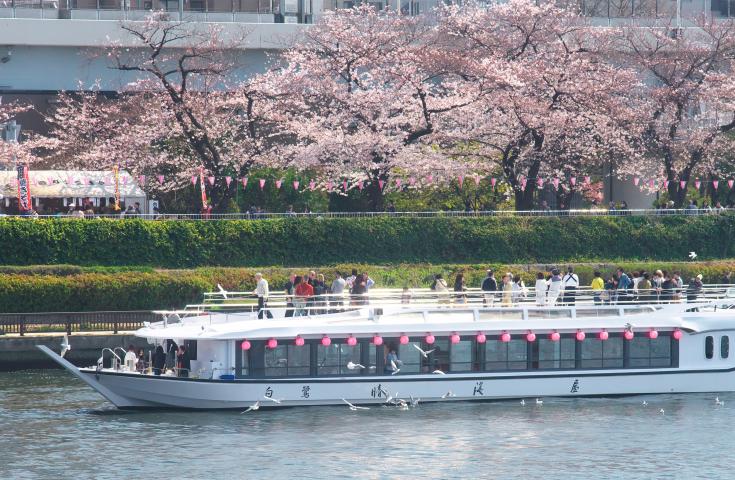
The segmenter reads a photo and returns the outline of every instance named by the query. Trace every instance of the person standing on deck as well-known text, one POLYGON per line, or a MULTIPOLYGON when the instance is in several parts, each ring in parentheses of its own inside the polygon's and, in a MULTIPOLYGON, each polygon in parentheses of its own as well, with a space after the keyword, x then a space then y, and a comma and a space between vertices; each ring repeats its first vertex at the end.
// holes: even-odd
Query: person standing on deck
POLYGON ((561 292, 562 288, 562 278, 559 270, 555 268, 552 271, 552 275, 549 281, 547 296, 548 305, 554 306, 561 292))
POLYGON ((485 306, 492 307, 495 299, 495 295, 498 289, 497 279, 495 279, 493 270, 487 270, 487 277, 483 280, 481 288, 483 292, 489 292, 484 294, 484 298, 483 302, 485 306))
POLYGON ((534 286, 535 291, 536 305, 539 306, 545 306, 547 301, 546 296, 549 285, 545 279, 543 272, 538 272, 536 279, 535 288, 534 286))
POLYGON ((574 272, 573 266, 569 266, 567 274, 562 278, 562 284, 564 291, 562 303, 565 305, 573 306, 575 303, 575 299, 576 291, 579 285, 579 280, 578 276, 574 272))
POLYGON ((343 301, 342 297, 347 283, 342 277, 340 272, 338 270, 335 274, 335 278, 331 285, 330 292, 333 296, 331 297, 330 304, 336 306, 343 306, 343 301))
POLYGON ((266 310, 267 306, 267 302, 269 294, 269 286, 267 280, 263 279, 262 273, 258 272, 255 276, 256 284, 256 288, 253 293, 258 296, 258 318, 261 319, 263 318, 264 314, 269 318, 273 318, 272 313, 268 310, 266 310))
POLYGON ((294 317, 293 302, 293 298, 295 286, 296 274, 290 274, 289 281, 285 284, 284 288, 286 296, 286 308, 285 317, 294 317))
POLYGON ((602 293, 605 289, 605 283, 599 271, 594 271, 594 277, 591 283, 590 287, 593 293, 593 299, 595 305, 602 305, 602 293))

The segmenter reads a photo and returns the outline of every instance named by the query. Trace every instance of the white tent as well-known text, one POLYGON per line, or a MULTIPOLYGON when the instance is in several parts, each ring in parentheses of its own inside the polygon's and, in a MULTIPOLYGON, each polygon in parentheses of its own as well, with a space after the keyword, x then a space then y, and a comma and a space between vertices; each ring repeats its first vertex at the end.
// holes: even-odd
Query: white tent
MULTIPOLYGON (((84 198, 90 198, 95 205, 99 205, 99 199, 115 198, 115 180, 113 171, 83 171, 61 170, 29 170, 31 196, 36 206, 38 199, 63 199, 64 205, 81 205, 84 198)), ((121 170, 119 176, 119 185, 120 199, 125 205, 129 205, 139 201, 143 210, 147 209, 146 194, 139 186, 137 180, 127 172, 121 170)), ((17 174, 15 170, 0 171, 0 194, 4 200, 7 207, 10 198, 18 198, 17 174)))

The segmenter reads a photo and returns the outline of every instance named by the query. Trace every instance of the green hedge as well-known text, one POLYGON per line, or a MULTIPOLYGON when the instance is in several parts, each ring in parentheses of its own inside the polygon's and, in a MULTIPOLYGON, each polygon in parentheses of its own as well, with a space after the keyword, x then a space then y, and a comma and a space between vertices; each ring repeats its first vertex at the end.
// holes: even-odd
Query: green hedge
MULTIPOLYGON (((0 275, 0 313, 22 312, 124 310, 179 308, 189 303, 200 303, 203 292, 214 290, 218 282, 230 291, 251 291, 254 287, 254 274, 260 270, 269 281, 272 291, 281 291, 290 273, 305 274, 307 269, 266 268, 203 268, 181 271, 90 273, 56 275, 20 274, 0 275)), ((334 266, 315 268, 331 282, 336 270, 349 273, 352 268, 368 273, 376 282, 377 287, 428 287, 434 274, 442 273, 451 285, 456 274, 464 272, 467 286, 479 287, 488 267, 493 268, 500 273, 509 271, 524 278, 528 285, 532 285, 537 271, 548 273, 554 265, 450 264, 433 265, 419 264, 401 264, 393 266, 373 266, 353 264, 342 264, 334 266)), ((701 273, 707 283, 717 283, 728 271, 735 271, 735 262, 712 262, 666 263, 624 263, 619 265, 629 271, 653 271, 657 269, 680 271, 686 280, 701 273)), ((619 264, 576 264, 575 269, 583 284, 589 284, 594 269, 599 269, 606 275, 611 274, 619 264)), ((28 267, 28 271, 35 271, 43 267, 28 267)), ((563 269, 567 264, 557 265, 563 269)))
POLYGON ((409 262, 447 263, 490 262, 518 263, 529 262, 580 261, 599 258, 616 258, 630 260, 685 260, 689 251, 694 250, 704 259, 735 258, 735 215, 711 215, 707 216, 620 217, 448 218, 293 218, 253 221, 146 221, 140 220, 0 219, 0 264, 11 265, 44 264, 103 265, 110 266, 143 265, 171 268, 187 268, 201 266, 317 265, 353 262, 379 264, 409 262))

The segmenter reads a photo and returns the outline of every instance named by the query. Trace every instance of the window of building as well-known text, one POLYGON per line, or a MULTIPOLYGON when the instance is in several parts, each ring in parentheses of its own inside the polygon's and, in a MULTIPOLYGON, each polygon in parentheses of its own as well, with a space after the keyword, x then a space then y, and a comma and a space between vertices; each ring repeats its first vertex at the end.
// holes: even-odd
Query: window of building
POLYGON ((572 338, 562 338, 558 341, 553 341, 547 338, 542 338, 533 344, 534 360, 533 364, 534 368, 545 369, 566 369, 575 368, 575 340, 572 338))
POLYGON ((450 352, 450 371, 455 372, 463 372, 475 370, 474 365, 475 365, 474 344, 473 340, 461 340, 459 343, 451 345, 450 352))
POLYGON ((354 346, 341 343, 333 343, 328 346, 317 344, 317 375, 358 375, 362 373, 361 369, 352 369, 347 368, 348 363, 361 364, 361 343, 354 346))
POLYGON ((714 340, 712 336, 706 336, 705 341, 705 357, 708 359, 712 359, 713 357, 714 344, 714 340))
POLYGON ((720 357, 723 359, 727 359, 729 356, 729 336, 723 336, 721 337, 720 348, 720 357))
POLYGON ((311 345, 307 344, 302 346, 288 345, 280 345, 273 349, 266 349, 264 354, 265 376, 310 376, 310 359, 311 345))
POLYGON ((521 370, 527 368, 527 342, 523 339, 514 339, 509 342, 503 342, 499 340, 488 340, 485 344, 485 370, 521 370))

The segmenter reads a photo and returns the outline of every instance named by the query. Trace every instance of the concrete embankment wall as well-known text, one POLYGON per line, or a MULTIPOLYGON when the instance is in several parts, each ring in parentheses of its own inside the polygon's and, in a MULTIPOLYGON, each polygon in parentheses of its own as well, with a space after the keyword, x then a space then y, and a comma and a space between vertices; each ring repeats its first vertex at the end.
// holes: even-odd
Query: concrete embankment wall
MULTIPOLYGON (((61 349, 61 344, 63 340, 63 334, 34 334, 25 336, 9 335, 0 336, 0 371, 9 371, 36 368, 55 368, 59 366, 35 347, 37 345, 45 345, 58 353, 61 349)), ((110 348, 121 347, 125 349, 131 344, 135 345, 136 349, 141 347, 147 349, 151 348, 144 338, 135 337, 129 332, 122 332, 117 334, 109 333, 76 333, 68 337, 71 348, 64 357, 77 366, 86 366, 95 365, 104 347, 110 348)))

